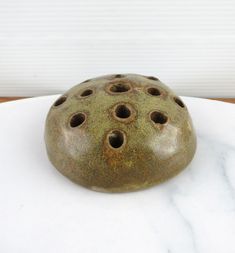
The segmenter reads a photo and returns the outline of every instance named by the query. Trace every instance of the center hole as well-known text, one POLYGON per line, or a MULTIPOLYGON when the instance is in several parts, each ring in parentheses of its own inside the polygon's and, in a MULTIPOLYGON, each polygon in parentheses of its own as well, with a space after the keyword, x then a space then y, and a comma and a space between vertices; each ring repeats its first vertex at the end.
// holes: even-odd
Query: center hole
POLYGON ((123 78, 125 76, 121 74, 117 74, 116 73, 115 78, 123 78))
POLYGON ((114 148, 118 148, 122 146, 124 142, 124 136, 122 132, 117 130, 115 130, 111 132, 108 139, 110 146, 114 148))
POLYGON ((120 83, 116 83, 118 84, 114 84, 110 87, 110 91, 112 92, 119 93, 126 92, 130 90, 130 86, 128 84, 120 83))
POLYGON ((130 109, 125 105, 118 105, 116 108, 115 113, 117 117, 122 118, 126 118, 130 117, 131 113, 130 109))
POLYGON ((165 124, 166 123, 168 119, 167 116, 166 117, 163 113, 155 111, 153 112, 152 112, 150 116, 151 120, 155 123, 161 124, 165 124))
POLYGON ((70 126, 74 128, 74 127, 78 127, 78 126, 82 125, 82 124, 85 120, 85 114, 81 113, 76 113, 78 114, 73 115, 70 121, 70 126))

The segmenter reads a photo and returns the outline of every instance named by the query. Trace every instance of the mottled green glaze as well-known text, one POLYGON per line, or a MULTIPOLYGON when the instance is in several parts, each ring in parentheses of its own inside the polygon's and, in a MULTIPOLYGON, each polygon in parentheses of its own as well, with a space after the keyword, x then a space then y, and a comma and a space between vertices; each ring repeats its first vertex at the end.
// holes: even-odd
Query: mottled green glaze
POLYGON ((64 175, 73 181, 84 186, 97 191, 118 192, 130 191, 148 187, 164 181, 174 176, 184 169, 192 159, 196 148, 196 138, 191 119, 186 107, 180 99, 165 85, 156 78, 132 74, 102 76, 88 80, 70 89, 52 105, 47 117, 45 131, 45 141, 49 158, 53 165, 64 175), (119 118, 114 112, 120 103, 129 109, 129 115, 119 107, 121 116, 127 118, 119 118), (83 117, 72 118, 78 113, 82 113, 83 117))

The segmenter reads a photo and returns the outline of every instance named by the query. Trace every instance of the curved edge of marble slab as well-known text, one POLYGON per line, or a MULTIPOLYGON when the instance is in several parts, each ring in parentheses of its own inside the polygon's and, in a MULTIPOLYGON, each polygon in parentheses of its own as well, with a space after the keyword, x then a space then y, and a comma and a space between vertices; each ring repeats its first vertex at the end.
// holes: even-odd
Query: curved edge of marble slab
POLYGON ((160 185, 143 191, 121 194, 107 194, 90 191, 71 182, 55 170, 47 159, 43 137, 45 118, 50 106, 59 95, 55 95, 14 101, 0 104, 0 167, 1 171, 0 184, 0 252, 11 252, 37 253, 46 252, 101 252, 118 253, 122 252, 175 253, 222 253, 235 253, 235 247, 234 241, 235 229, 235 105, 222 102, 198 98, 182 97, 191 114, 198 138, 198 147, 194 158, 190 165, 176 177, 160 185))

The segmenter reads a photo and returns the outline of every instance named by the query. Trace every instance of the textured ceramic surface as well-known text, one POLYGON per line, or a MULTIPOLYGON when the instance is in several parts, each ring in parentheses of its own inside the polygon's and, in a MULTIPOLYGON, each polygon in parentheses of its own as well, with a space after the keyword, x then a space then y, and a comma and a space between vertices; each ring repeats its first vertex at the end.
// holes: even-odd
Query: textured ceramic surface
POLYGON ((45 138, 48 155, 54 166, 63 174, 77 183, 94 190, 115 192, 130 191, 148 187, 171 178, 185 168, 193 158, 196 146, 196 138, 189 113, 183 101, 178 97, 165 85, 156 78, 132 74, 118 74, 103 76, 86 81, 69 90, 54 102, 50 110, 46 121, 45 138))
POLYGON ((49 106, 60 96, 56 95, 22 100, 0 104, 0 116, 1 120, 0 129, 0 167, 1 171, 0 182, 0 253, 7 253, 68 253, 144 253, 235 253, 234 237, 235 233, 235 124, 235 105, 205 99, 182 97, 192 117, 197 136, 197 149, 193 160, 186 169, 177 176, 157 186, 144 190, 121 194, 104 194, 90 190, 72 183, 52 166, 48 159, 43 138, 45 121, 49 106))

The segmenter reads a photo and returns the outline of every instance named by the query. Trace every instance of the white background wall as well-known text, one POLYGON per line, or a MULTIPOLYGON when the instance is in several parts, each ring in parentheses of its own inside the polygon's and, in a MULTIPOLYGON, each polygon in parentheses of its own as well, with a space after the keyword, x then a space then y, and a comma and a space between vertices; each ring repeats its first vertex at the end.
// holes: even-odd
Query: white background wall
POLYGON ((41 95, 62 92, 82 80, 102 74, 129 72, 157 76, 181 95, 212 97, 235 97, 235 0, 109 0, 0 0, 0 96, 25 95, 41 95))

